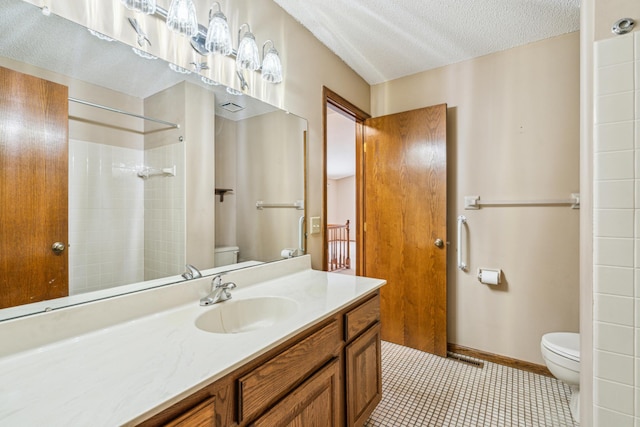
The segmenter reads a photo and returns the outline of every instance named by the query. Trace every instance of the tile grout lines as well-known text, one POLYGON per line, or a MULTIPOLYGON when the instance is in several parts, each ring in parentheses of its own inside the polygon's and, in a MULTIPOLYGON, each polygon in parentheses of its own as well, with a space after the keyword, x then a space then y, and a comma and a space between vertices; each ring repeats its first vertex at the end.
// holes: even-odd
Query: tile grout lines
POLYGON ((531 427, 578 426, 572 420, 568 407, 570 392, 568 386, 552 378, 518 370, 489 362, 484 362, 484 369, 452 359, 447 359, 383 341, 382 348, 383 399, 364 426, 369 427, 431 426, 436 427, 516 426, 531 427))

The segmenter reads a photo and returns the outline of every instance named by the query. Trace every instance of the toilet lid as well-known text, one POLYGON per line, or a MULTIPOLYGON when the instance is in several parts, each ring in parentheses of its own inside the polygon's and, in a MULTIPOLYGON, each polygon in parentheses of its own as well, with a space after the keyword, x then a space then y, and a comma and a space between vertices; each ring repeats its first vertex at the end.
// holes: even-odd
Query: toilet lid
POLYGON ((542 344, 549 350, 562 356, 578 362, 580 361, 580 337, 578 333, 556 332, 558 333, 551 333, 545 334, 542 338, 542 344))

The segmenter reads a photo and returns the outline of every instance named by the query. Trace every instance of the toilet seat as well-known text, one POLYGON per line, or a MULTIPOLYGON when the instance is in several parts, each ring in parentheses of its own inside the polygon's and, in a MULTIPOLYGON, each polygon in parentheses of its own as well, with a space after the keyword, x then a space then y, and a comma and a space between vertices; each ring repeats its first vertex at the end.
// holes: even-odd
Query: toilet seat
POLYGON ((555 332, 557 333, 549 333, 542 336, 542 345, 548 350, 562 357, 578 362, 580 361, 580 337, 578 333, 555 332))

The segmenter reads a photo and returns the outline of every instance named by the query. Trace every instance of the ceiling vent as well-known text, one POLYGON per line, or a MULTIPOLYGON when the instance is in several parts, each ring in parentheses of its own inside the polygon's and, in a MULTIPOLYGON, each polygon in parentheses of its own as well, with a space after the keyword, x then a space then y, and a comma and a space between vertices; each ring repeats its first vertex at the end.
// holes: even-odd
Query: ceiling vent
POLYGON ((230 112, 235 113, 240 111, 244 109, 245 107, 239 105, 234 103, 235 102, 227 102, 222 104, 221 103, 220 107, 230 112))

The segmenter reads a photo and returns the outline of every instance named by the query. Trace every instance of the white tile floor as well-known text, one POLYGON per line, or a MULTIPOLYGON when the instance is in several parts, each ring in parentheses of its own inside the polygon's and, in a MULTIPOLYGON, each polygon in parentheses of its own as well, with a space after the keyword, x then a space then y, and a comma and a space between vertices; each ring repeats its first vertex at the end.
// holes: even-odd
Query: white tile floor
POLYGON ((484 367, 480 368, 449 358, 444 358, 383 341, 382 355, 383 398, 364 427, 434 426, 464 427, 469 426, 521 426, 525 427, 546 426, 578 426, 573 422, 569 409, 570 390, 567 386, 553 378, 539 375, 484 361, 484 367))

